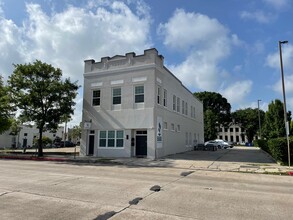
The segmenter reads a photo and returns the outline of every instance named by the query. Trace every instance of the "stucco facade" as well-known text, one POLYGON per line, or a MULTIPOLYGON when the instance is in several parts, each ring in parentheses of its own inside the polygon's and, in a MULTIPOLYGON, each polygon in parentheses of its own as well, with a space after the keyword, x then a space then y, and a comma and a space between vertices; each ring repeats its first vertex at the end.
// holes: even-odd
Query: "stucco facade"
MULTIPOLYGON (((34 139, 39 137, 39 130, 34 126, 25 125, 21 125, 21 127, 20 132, 16 135, 11 135, 11 131, 7 131, 0 135, 0 147, 3 148, 8 148, 15 147, 19 148, 25 146, 33 146, 33 141, 34 139)), ((55 133, 48 131, 43 132, 43 136, 47 137, 53 140, 57 137, 58 137, 62 138, 64 134, 64 127, 59 127, 55 133)))
POLYGON ((83 112, 82 120, 83 126, 81 141, 81 154, 102 157, 127 157, 142 156, 152 158, 156 158, 175 153, 191 150, 196 143, 203 143, 204 139, 203 118, 203 106, 201 102, 192 95, 182 84, 164 65, 164 61, 163 56, 159 55, 156 49, 144 50, 144 54, 136 56, 134 53, 128 53, 124 56, 117 55, 111 58, 107 57, 102 58, 100 62, 96 62, 93 60, 86 60, 84 70, 84 89, 83 112))
MULTIPOLYGON (((248 142, 248 138, 247 137, 244 129, 239 126, 239 125, 234 123, 230 123, 229 127, 225 127, 221 126, 217 136, 218 139, 221 139, 239 144, 244 144, 248 142)), ((255 135, 254 139, 258 139, 257 135, 256 137, 255 135)))

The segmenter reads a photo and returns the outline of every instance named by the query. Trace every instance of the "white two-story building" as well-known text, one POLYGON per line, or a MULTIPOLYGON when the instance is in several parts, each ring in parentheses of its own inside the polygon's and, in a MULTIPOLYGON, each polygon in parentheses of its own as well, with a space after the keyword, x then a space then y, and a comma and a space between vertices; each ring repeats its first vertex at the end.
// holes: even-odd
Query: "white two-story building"
POLYGON ((81 140, 81 155, 91 155, 101 157, 139 157, 158 158, 163 156, 177 153, 192 150, 195 144, 204 143, 203 105, 164 65, 164 59, 162 55, 159 55, 157 49, 150 49, 144 51, 143 55, 135 55, 135 53, 127 53, 125 56, 117 55, 113 57, 103 57, 99 63, 94 60, 86 60, 84 70, 84 88, 83 111, 82 120, 83 124, 83 128, 81 140))

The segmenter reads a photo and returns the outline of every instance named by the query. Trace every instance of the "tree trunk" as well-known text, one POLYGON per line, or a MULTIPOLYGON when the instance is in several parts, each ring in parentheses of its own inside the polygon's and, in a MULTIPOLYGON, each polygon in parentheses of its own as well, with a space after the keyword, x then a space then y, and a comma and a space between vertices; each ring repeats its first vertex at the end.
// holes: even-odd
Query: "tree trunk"
POLYGON ((43 148, 42 133, 43 127, 40 127, 39 129, 39 133, 38 148, 38 157, 43 157, 43 148))

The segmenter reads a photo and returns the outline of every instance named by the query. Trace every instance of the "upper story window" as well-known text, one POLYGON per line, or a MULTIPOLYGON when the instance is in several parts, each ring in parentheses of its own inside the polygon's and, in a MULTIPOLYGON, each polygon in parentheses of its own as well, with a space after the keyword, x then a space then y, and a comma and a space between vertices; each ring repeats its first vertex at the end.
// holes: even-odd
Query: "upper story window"
POLYGON ((138 86, 135 86, 135 103, 143 103, 144 101, 144 86, 142 85, 138 86))
POLYGON ((121 104, 121 88, 113 88, 112 91, 112 103, 113 105, 120 104, 121 104))
POLYGON ((239 128, 237 126, 235 129, 236 132, 239 132, 239 128))
POLYGON ((190 115, 193 119, 193 108, 194 107, 190 106, 190 115))
POLYGON ((173 95, 173 111, 176 111, 176 97, 177 96, 173 95))
POLYGON ((157 86, 157 103, 160 104, 161 104, 161 87, 159 86, 157 86))
POLYGON ((168 125, 167 122, 164 122, 164 129, 167 130, 168 129, 168 125))
POLYGON ((100 101, 101 91, 99 90, 93 90, 92 97, 92 105, 95 106, 100 106, 100 101))
POLYGON ((186 113, 185 112, 185 108, 184 110, 185 106, 185 103, 183 99, 182 102, 182 114, 186 113))
POLYGON ((180 112, 180 99, 181 98, 177 97, 177 112, 180 112))
POLYGON ((188 104, 189 103, 185 102, 185 115, 188 115, 188 104))
POLYGON ((230 130, 230 132, 233 132, 233 127, 231 127, 230 130))
POLYGON ((171 123, 171 131, 174 131, 175 130, 175 126, 174 123, 171 123))
POLYGON ((163 103, 163 104, 166 108, 167 104, 167 91, 168 90, 164 89, 163 103))

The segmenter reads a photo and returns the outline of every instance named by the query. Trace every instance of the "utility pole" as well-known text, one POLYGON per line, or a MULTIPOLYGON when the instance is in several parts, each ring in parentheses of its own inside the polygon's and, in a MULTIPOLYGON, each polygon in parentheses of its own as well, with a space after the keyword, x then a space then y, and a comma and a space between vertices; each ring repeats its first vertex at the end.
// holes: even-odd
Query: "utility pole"
POLYGON ((287 41, 279 41, 279 45, 280 59, 281 73, 282 85, 283 97, 284 101, 283 105, 284 111, 284 117, 286 133, 288 152, 288 163, 290 169, 290 150, 289 133, 289 124, 287 120, 286 100, 285 92, 284 75, 283 69, 282 52, 282 44, 286 44, 289 42, 287 41))

